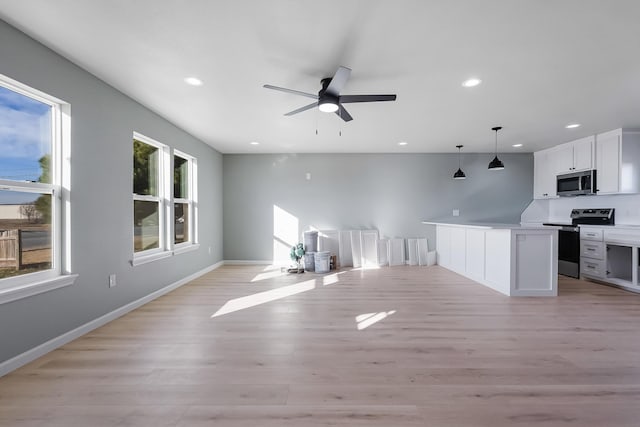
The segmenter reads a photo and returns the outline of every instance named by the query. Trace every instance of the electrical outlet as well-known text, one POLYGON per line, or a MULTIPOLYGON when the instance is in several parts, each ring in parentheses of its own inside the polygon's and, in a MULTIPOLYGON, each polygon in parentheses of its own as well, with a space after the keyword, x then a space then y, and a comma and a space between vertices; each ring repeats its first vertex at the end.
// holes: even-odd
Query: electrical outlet
POLYGON ((458 215, 459 217, 460 213, 459 209, 453 209, 452 214, 452 215, 457 217, 458 215))
POLYGON ((311 174, 312 173, 308 172, 306 174, 306 180, 311 180, 311 174))
POLYGON ((111 288, 116 286, 116 276, 115 274, 111 274, 110 276, 109 274, 109 287, 111 288))
POLYGON ((212 251, 212 247, 210 246, 209 245, 208 250, 209 255, 211 255, 212 251))

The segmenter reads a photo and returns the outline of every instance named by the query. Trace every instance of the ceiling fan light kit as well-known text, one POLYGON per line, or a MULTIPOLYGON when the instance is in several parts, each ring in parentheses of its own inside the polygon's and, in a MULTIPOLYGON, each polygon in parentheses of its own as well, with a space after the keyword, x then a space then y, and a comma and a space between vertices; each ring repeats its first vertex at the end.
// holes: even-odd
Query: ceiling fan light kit
POLYGON ((490 170, 494 171, 498 170, 502 170, 504 169, 504 165, 502 161, 500 161, 497 155, 497 139, 498 131, 502 129, 503 128, 499 126, 497 127, 493 127, 492 130, 495 131, 495 156, 493 160, 489 163, 488 168, 490 170))
POLYGON ((321 80, 322 87, 317 95, 309 93, 281 87, 265 84, 264 88, 270 89, 315 99, 315 102, 286 113, 285 116, 291 116, 316 107, 323 112, 334 113, 346 122, 353 120, 353 118, 344 107, 342 104, 349 103, 357 103, 391 101, 396 101, 396 95, 340 95, 340 91, 342 90, 350 76, 351 70, 346 67, 340 66, 332 78, 325 78, 321 80))

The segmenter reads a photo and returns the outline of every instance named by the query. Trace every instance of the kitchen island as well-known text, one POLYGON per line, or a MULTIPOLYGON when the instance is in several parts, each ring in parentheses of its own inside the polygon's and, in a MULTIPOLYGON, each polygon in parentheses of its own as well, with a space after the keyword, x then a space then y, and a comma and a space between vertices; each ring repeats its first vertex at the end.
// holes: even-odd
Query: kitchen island
POLYGON ((531 225, 465 222, 424 221, 421 223, 436 226, 436 240, 437 264, 509 296, 557 296, 558 228, 531 225))

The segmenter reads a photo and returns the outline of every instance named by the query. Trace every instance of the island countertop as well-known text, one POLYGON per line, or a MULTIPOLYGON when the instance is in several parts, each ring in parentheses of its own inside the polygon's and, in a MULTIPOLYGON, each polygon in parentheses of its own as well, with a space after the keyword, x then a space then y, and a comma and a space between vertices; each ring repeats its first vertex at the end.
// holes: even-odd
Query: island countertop
POLYGON ((436 225, 454 227, 472 228, 479 229, 493 229, 516 230, 529 230, 552 229, 558 229, 561 227, 551 226, 545 226, 537 224, 517 224, 484 222, 466 221, 444 220, 425 220, 421 222, 426 225, 436 225))

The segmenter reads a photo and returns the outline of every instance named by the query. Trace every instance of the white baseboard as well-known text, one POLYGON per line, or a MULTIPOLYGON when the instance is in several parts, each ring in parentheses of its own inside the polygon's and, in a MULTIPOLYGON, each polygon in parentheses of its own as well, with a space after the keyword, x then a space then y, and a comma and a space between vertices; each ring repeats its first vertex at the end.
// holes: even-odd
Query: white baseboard
POLYGON ((78 327, 10 359, 4 362, 0 363, 0 377, 14 370, 19 368, 69 342, 128 313, 159 297, 168 293, 197 278, 224 265, 226 261, 221 261, 190 275, 154 292, 117 309, 78 327))

